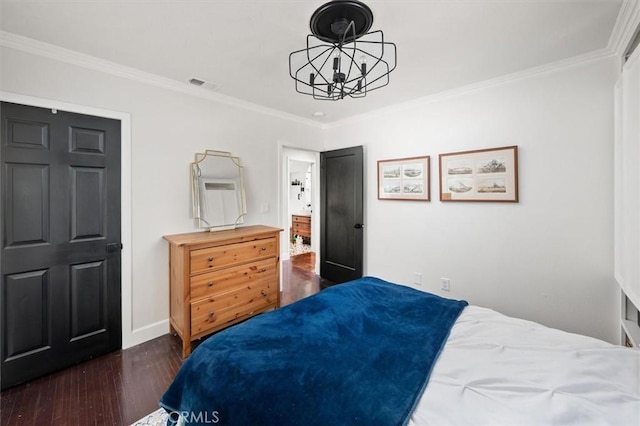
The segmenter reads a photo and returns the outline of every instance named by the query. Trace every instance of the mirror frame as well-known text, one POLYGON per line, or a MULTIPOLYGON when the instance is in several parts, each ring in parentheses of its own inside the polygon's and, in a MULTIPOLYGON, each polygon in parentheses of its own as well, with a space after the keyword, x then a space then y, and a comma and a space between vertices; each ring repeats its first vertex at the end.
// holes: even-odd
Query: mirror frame
POLYGON ((207 229, 211 232, 219 230, 224 230, 235 229, 237 225, 243 223, 244 217, 247 213, 244 184, 243 169, 239 157, 233 156, 230 152, 213 150, 205 150, 205 153, 195 153, 195 161, 190 164, 191 195, 192 197, 192 212, 193 218, 197 221, 199 229, 207 229), (219 225, 211 225, 203 216, 201 209, 201 201, 200 186, 197 181, 199 174, 195 171, 200 171, 200 163, 210 157, 217 157, 229 159, 238 169, 239 191, 238 200, 239 214, 234 223, 223 224, 219 225))

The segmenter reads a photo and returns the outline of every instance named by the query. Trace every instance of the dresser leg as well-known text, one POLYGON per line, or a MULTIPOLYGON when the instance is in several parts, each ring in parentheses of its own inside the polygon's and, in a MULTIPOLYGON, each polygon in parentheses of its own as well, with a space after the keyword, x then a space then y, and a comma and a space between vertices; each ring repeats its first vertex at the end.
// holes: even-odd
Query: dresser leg
POLYGON ((183 359, 188 357, 190 355, 191 351, 191 342, 187 340, 183 339, 182 342, 183 342, 182 349, 182 357, 183 359))

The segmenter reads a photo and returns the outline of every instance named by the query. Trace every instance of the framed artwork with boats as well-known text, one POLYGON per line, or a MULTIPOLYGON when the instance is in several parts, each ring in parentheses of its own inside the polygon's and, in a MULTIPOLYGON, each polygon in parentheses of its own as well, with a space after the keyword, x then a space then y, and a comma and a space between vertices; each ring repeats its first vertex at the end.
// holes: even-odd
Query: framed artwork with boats
POLYGON ((422 156, 420 157, 415 157, 378 161, 378 199, 385 200, 430 201, 430 156, 422 156))
POLYGON ((504 147, 449 153, 439 155, 440 201, 478 201, 501 202, 518 202, 518 164, 517 145, 504 147))

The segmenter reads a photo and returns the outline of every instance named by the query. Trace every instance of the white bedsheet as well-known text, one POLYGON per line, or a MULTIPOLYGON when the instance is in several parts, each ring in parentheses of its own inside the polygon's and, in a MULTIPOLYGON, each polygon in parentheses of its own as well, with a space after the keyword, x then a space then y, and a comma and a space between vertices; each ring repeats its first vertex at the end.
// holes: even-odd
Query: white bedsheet
POLYGON ((409 422, 411 426, 444 425, 619 425, 640 426, 640 351, 617 346, 595 339, 548 328, 533 322, 507 317, 489 309, 469 306, 463 312, 454 326, 447 342, 435 366, 427 387, 409 422))

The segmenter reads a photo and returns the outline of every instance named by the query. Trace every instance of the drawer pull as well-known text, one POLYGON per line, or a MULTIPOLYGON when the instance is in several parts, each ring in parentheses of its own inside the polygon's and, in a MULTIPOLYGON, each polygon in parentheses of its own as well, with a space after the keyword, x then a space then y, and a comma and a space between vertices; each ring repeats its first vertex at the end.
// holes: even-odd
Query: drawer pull
POLYGON ((215 316, 215 312, 211 311, 209 313, 209 318, 213 318, 215 316))
POLYGON ((210 262, 211 262, 215 259, 213 257, 209 257, 208 260, 210 262))
POLYGON ((214 281, 209 281, 207 284, 208 287, 212 287, 214 283, 212 282, 214 281))
POLYGON ((268 249, 266 247, 262 247, 261 250, 261 251, 265 251, 268 249))
POLYGON ((263 273, 267 271, 267 268, 262 268, 260 272, 263 273))
POLYGON ((261 290, 261 293, 263 297, 267 297, 269 295, 263 290, 261 290))

